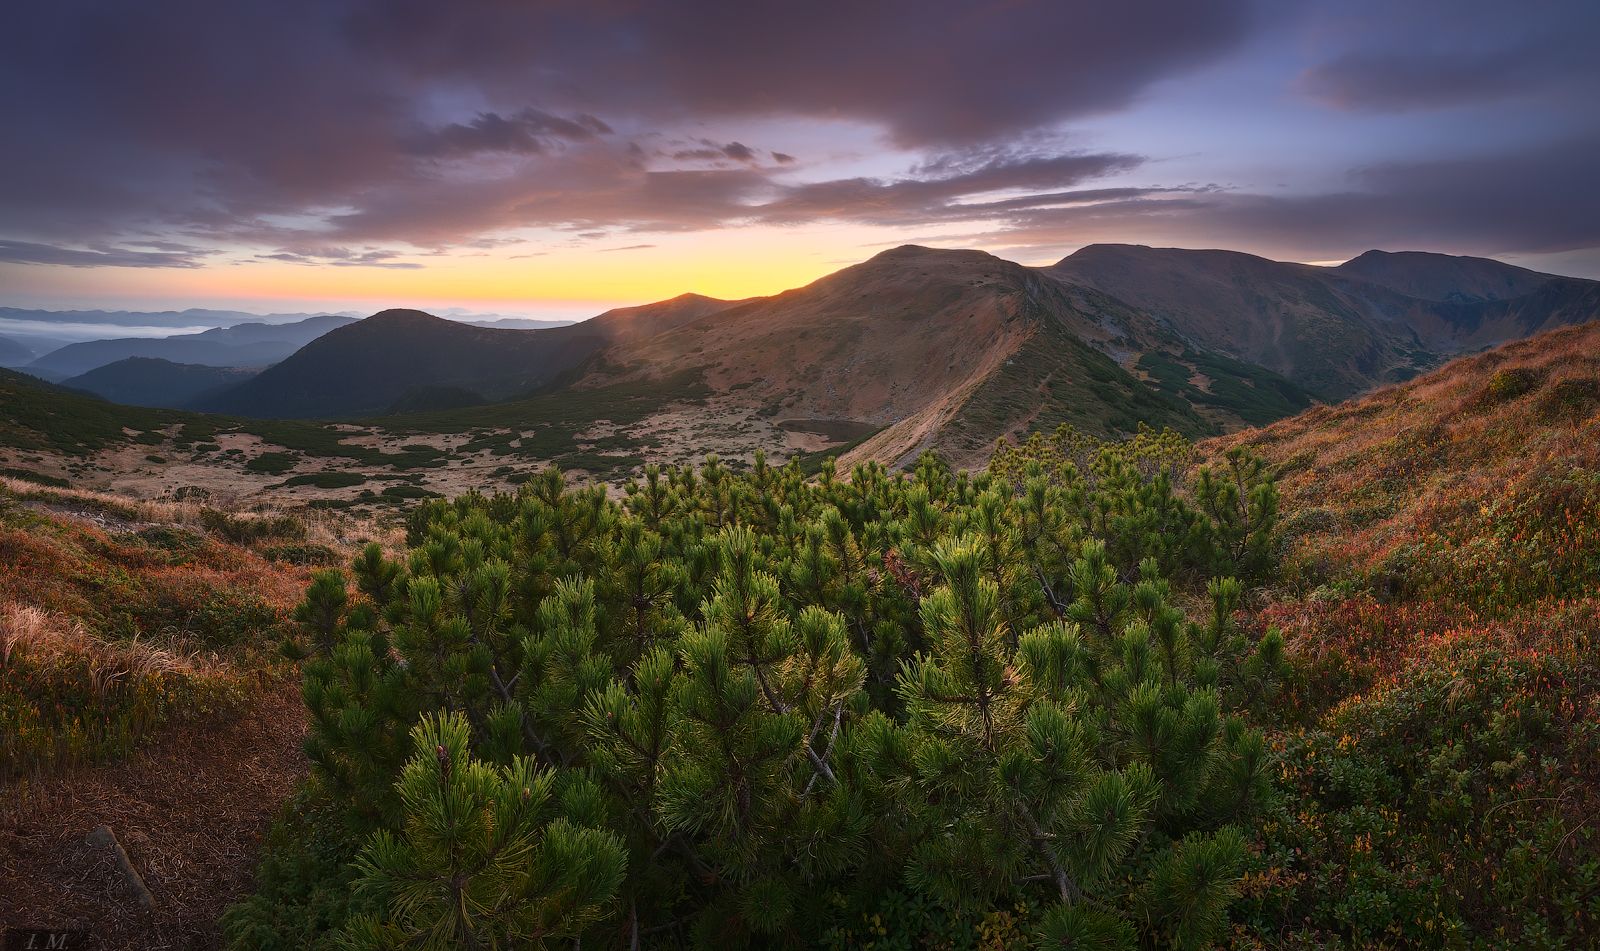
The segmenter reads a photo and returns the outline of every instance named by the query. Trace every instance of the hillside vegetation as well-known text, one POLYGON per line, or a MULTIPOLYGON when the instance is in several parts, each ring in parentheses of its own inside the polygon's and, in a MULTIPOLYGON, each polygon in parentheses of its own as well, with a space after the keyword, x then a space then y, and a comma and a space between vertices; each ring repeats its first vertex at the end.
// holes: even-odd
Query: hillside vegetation
POLYGON ((340 558, 335 548, 311 539, 304 521, 292 516, 234 515, 198 506, 134 503, 113 497, 0 478, 0 738, 0 761, 8 779, 46 774, 64 766, 96 763, 123 756, 174 718, 235 713, 272 663, 288 617, 311 566, 340 558))
POLYGON ((1315 943, 1402 946, 1583 947, 1600 935, 1600 640, 1600 323, 1550 333, 1462 360, 1412 383, 1207 444, 1208 455, 1246 448, 1276 463, 1291 540, 1285 581, 1255 622, 1283 630, 1298 672, 1279 704, 1288 728, 1274 740, 1285 798, 1266 830, 1259 869, 1245 877, 1247 919, 1269 929, 1288 921, 1315 943))
POLYGON ((290 513, 227 513, 195 504, 148 503, 14 479, 0 479, 0 790, 0 922, 88 926, 103 947, 197 947, 215 944, 220 907, 244 889, 269 818, 304 773, 296 669, 281 653, 294 605, 315 566, 345 559, 344 528, 290 513), (100 825, 113 831, 154 900, 144 908, 107 851, 84 838, 100 825))
POLYGON ((357 560, 353 591, 342 572, 319 575, 304 605, 312 796, 263 868, 263 893, 231 913, 227 928, 238 947, 402 946, 434 933, 458 945, 543 945, 580 936, 604 944, 762 943, 789 935, 850 947, 888 928, 894 942, 1055 940, 1208 942, 1218 937, 1247 850, 1244 832, 1270 786, 1262 736, 1247 723, 1281 678, 1281 643, 1274 632, 1247 634, 1232 619, 1246 584, 1270 567, 1274 491, 1247 459, 1195 482, 1195 503, 1182 501, 1166 477, 1140 474, 1167 439, 1105 448, 1090 474, 1028 472, 1025 483, 953 474, 927 459, 913 478, 862 467, 844 484, 827 467, 813 484, 794 466, 735 475, 719 464, 647 474, 619 504, 596 489, 567 492, 553 470, 514 495, 425 503, 409 519, 412 555, 396 562, 373 549, 357 560))
POLYGON ((1438 373, 1338 406, 1320 407, 1262 429, 1246 431, 1217 441, 1216 447, 1249 447, 1276 463, 1294 531, 1315 570, 1352 575, 1378 591, 1448 600, 1481 612, 1502 615, 1544 600, 1592 596, 1600 559, 1600 323, 1589 323, 1506 345, 1486 353, 1456 361, 1438 373))
POLYGON ((409 557, 370 552, 311 584, 301 614, 313 778, 276 830, 256 895, 227 916, 233 947, 399 947, 433 934, 447 944, 890 947, 1586 947, 1600 935, 1600 654, 1600 567, 1586 480, 1593 471, 1595 325, 1504 347, 1361 401, 1195 447, 1170 430, 1111 444, 1067 427, 998 450, 983 473, 955 474, 928 456, 906 474, 866 464, 844 481, 830 462, 808 483, 798 467, 652 469, 617 501, 548 472, 516 493, 424 503, 408 517, 409 557))

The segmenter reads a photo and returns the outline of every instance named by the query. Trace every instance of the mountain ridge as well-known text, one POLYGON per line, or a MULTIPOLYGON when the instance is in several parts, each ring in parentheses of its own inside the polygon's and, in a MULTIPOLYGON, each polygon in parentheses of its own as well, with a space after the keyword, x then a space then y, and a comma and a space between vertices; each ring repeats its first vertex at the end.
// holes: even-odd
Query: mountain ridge
POLYGON ((66 345, 28 364, 25 369, 61 379, 77 376, 129 357, 165 359, 175 363, 219 367, 263 367, 280 361, 319 336, 355 322, 356 318, 339 315, 321 315, 286 324, 247 323, 166 337, 129 337, 100 339, 66 345))
POLYGON ((294 418, 333 418, 383 414, 394 406, 411 406, 428 392, 450 393, 457 404, 510 399, 550 385, 606 344, 649 334, 714 313, 731 303, 697 295, 683 295, 665 301, 612 310, 585 321, 558 327, 527 330, 476 326, 405 308, 389 309, 325 334, 246 382, 213 395, 197 404, 203 410, 253 416, 278 416, 294 418))

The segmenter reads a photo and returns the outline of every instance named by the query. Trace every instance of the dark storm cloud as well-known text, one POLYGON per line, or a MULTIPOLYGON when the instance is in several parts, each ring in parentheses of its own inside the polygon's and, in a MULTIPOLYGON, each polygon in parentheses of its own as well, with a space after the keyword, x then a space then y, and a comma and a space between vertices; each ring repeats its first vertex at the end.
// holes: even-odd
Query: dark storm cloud
POLYGON ((520 4, 489 0, 387 0, 358 6, 345 21, 356 48, 409 69, 417 76, 466 81, 503 93, 537 86, 603 115, 621 109, 662 116, 806 116, 855 119, 886 126, 902 144, 969 142, 1126 105, 1153 81, 1214 58, 1241 41, 1253 22, 1249 0, 1128 0, 1114 5, 1065 3, 1058 0, 818 0, 804 4, 728 3, 723 0, 597 0, 520 4))
POLYGON ((1113 4, 1043 0, 830 0, 784 5, 703 0, 172 0, 143 4, 82 0, 37 0, 8 8, 0 35, 0 261, 81 266, 194 267, 207 260, 193 245, 248 249, 272 260, 352 266, 417 267, 382 243, 431 251, 512 240, 505 233, 533 227, 585 233, 689 231, 752 222, 791 225, 820 219, 900 226, 997 221, 1006 240, 1038 246, 1153 223, 1204 244, 1276 242, 1284 248, 1321 248, 1345 242, 1517 249, 1576 247, 1594 238, 1595 190, 1580 170, 1595 165, 1595 119, 1562 142, 1490 157, 1369 166, 1331 194, 1287 198, 1127 180, 1160 166, 1141 157, 1061 138, 1061 124, 1126 109, 1156 85, 1223 58, 1308 10, 1358 11, 1367 29, 1331 35, 1298 88, 1319 101, 1357 112, 1392 112, 1522 97, 1533 103, 1600 93, 1590 44, 1600 4, 1534 0, 1526 17, 1490 0, 1395 4, 1382 0, 1301 0, 1281 6, 1253 0, 1126 0, 1113 4), (766 143, 740 120, 857 122, 918 157, 903 175, 823 178, 834 144, 827 137, 766 143), (806 163, 768 145, 799 146, 806 163))
POLYGON ((1380 12, 1385 28, 1362 31, 1357 42, 1308 69, 1297 83, 1302 93, 1335 108, 1361 112, 1410 112, 1533 97, 1592 100, 1600 91, 1600 58, 1595 57, 1594 38, 1600 34, 1600 5, 1586 0, 1529 0, 1513 5, 1497 0, 1418 0, 1404 4, 1382 3, 1376 6, 1357 0, 1344 0, 1334 8, 1368 23, 1380 12))
POLYGON ((1371 248, 1424 248, 1480 255, 1569 251, 1600 246, 1600 190, 1592 185, 1596 159, 1600 154, 1600 135, 1587 135, 1488 156, 1376 165, 1352 171, 1348 190, 1309 196, 1277 196, 1210 189, 1150 190, 1142 195, 1111 195, 1107 200, 1050 208, 1025 207, 1005 216, 1001 231, 988 234, 1014 247, 1043 250, 1097 241, 1120 241, 1129 233, 1160 233, 1167 242, 1189 246, 1258 248, 1301 259, 1339 258, 1371 248))
MULTIPOLYGON (((6 237, 73 244, 122 236, 199 235, 218 244, 263 230, 261 219, 343 209, 356 218, 380 215, 391 191, 436 183, 426 162, 506 155, 528 158, 607 134, 621 117, 634 129, 732 117, 849 119, 876 125, 902 143, 972 142, 1124 105, 1152 82, 1221 55, 1244 36, 1250 24, 1248 0, 1136 0, 1090 9, 1048 0, 892 0, 864 5, 837 0, 801 5, 564 0, 542 3, 412 0, 166 0, 155 5, 55 0, 15 5, 0 36, 0 114, 11 146, 0 152, 0 197, 6 237)), ((756 150, 735 140, 712 146, 729 160, 752 166, 756 150)), ((551 196, 534 196, 535 208, 557 204, 551 196)))

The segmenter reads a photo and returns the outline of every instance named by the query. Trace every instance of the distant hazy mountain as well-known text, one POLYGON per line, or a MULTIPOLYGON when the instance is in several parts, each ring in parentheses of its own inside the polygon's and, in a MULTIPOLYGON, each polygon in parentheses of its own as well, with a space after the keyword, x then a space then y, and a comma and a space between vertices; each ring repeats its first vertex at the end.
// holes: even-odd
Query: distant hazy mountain
POLYGON ((448 317, 446 319, 475 326, 497 329, 510 329, 527 330, 550 329, 571 325, 577 322, 570 320, 551 320, 527 318, 505 317, 471 318, 448 317))
POLYGON ((257 370, 176 363, 165 359, 142 357, 129 357, 62 381, 61 386, 91 393, 113 402, 127 405, 181 409, 210 392, 242 382, 257 374, 257 370))
POLYGON ((248 382, 201 401, 200 408, 245 415, 281 417, 341 417, 384 413, 394 406, 411 409, 435 408, 439 399, 454 407, 476 400, 506 399, 549 384, 606 345, 655 332, 725 309, 730 303, 696 295, 685 295, 668 301, 611 311, 581 323, 536 331, 478 327, 413 310, 388 310, 327 334, 248 382))
POLYGON ((17 367, 22 366, 32 361, 35 355, 34 351, 29 347, 16 340, 5 337, 0 337, 0 367, 17 367))
POLYGON ((287 324, 246 323, 201 332, 161 338, 131 337, 87 341, 66 346, 52 352, 28 365, 27 370, 58 379, 73 377, 130 357, 142 357, 215 367, 264 367, 282 360, 313 340, 332 330, 355 322, 355 318, 336 315, 322 315, 287 324))
POLYGON ((280 324, 296 323, 317 315, 310 313, 279 313, 263 314, 211 309, 192 309, 156 312, 85 310, 52 310, 0 307, 0 321, 38 321, 47 323, 103 325, 107 327, 165 327, 184 329, 199 327, 228 327, 245 323, 280 324))

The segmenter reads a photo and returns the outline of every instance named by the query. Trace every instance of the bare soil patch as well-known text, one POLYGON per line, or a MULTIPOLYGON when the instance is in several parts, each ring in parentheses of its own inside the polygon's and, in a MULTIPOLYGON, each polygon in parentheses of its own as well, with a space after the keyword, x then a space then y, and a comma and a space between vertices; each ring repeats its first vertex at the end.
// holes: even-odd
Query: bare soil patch
POLYGON ((225 722, 193 722, 177 726, 125 761, 105 767, 76 769, 0 789, 0 925, 88 927, 95 948, 208 949, 220 944, 218 920, 224 908, 247 893, 261 843, 276 812, 308 770, 300 745, 305 732, 305 710, 293 683, 274 684, 243 714, 225 722), (155 900, 153 909, 143 909, 109 850, 89 844, 87 837, 99 825, 109 825, 155 900))

